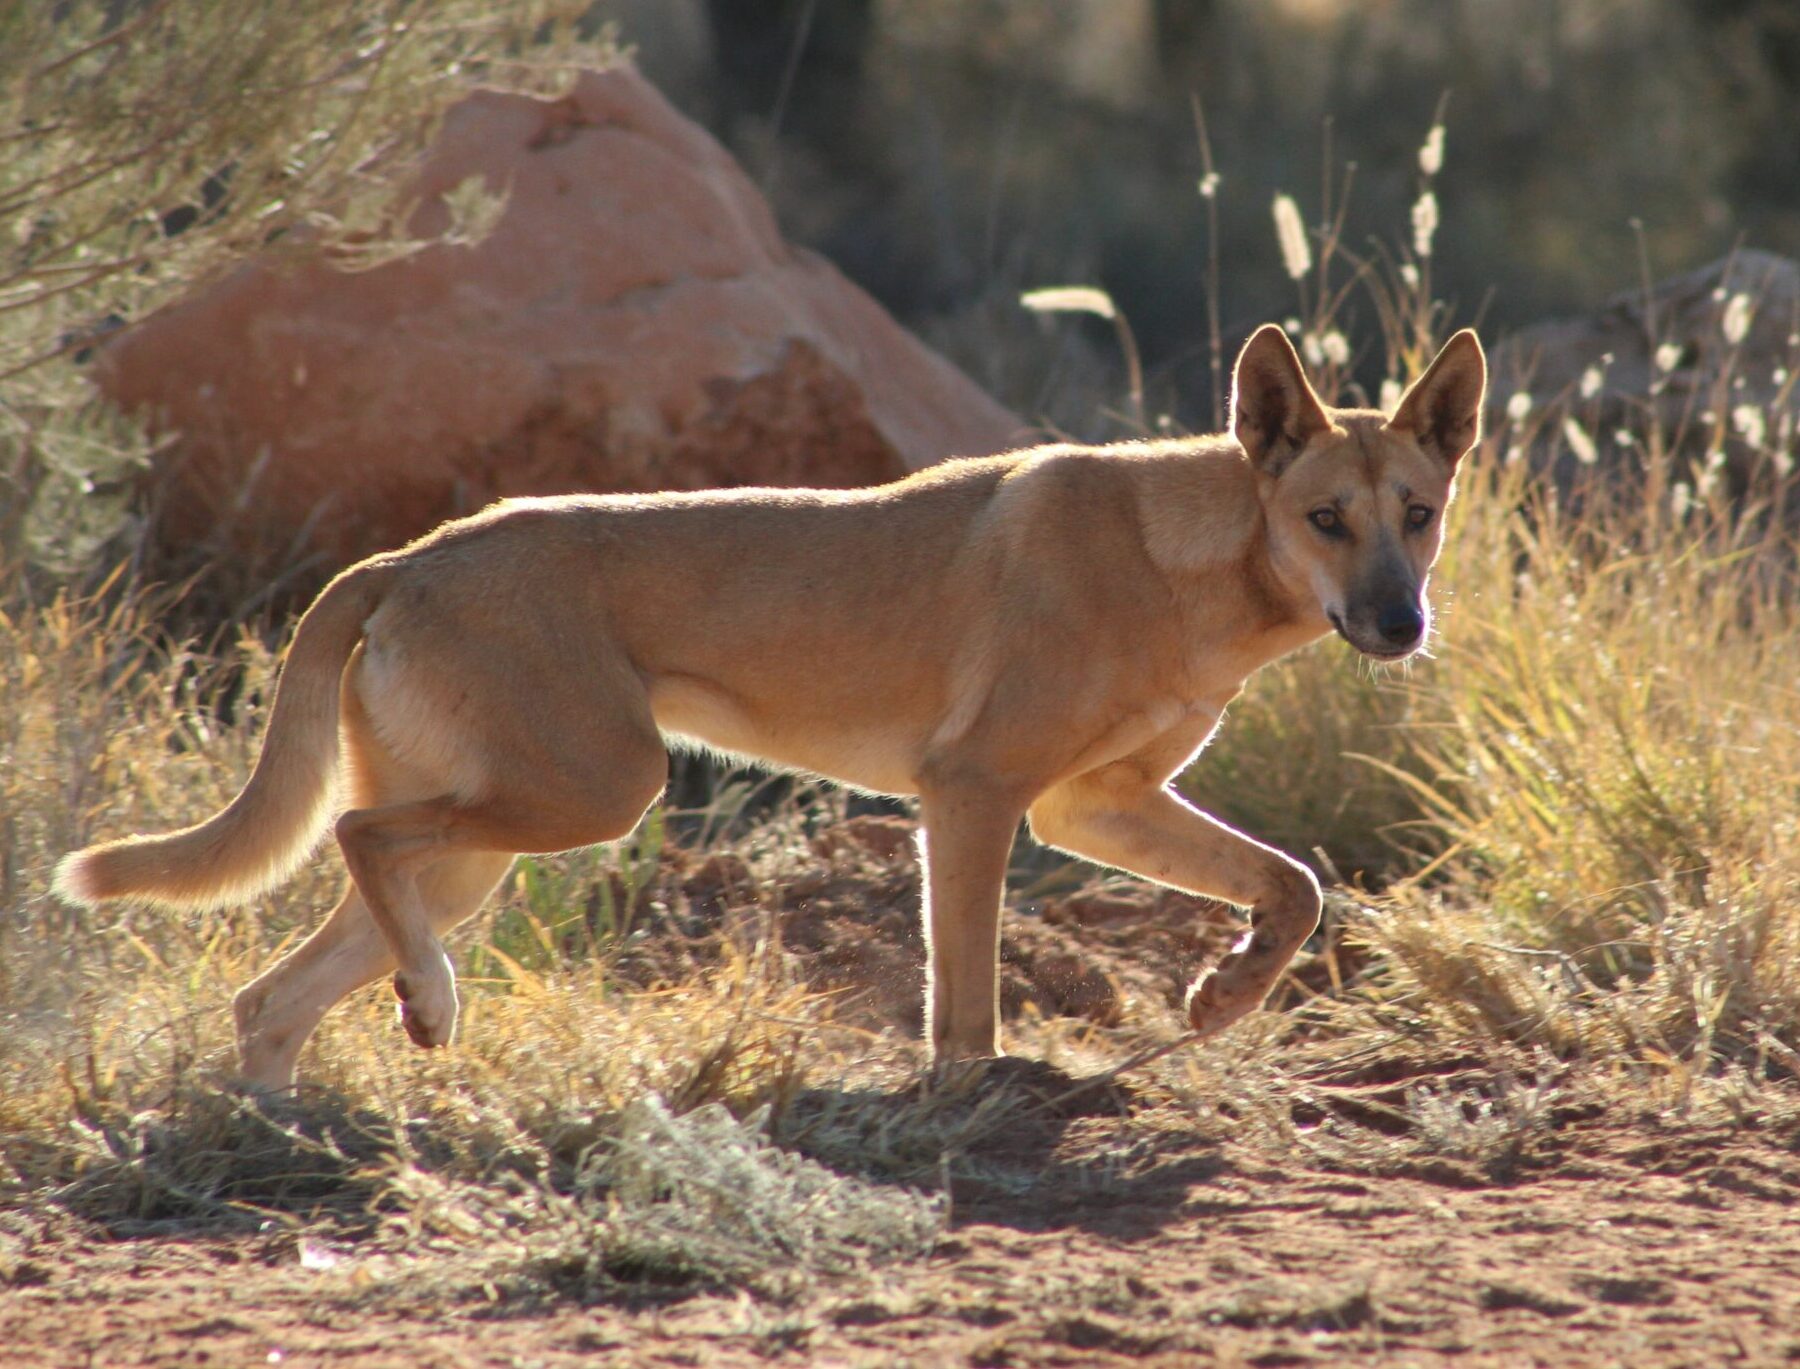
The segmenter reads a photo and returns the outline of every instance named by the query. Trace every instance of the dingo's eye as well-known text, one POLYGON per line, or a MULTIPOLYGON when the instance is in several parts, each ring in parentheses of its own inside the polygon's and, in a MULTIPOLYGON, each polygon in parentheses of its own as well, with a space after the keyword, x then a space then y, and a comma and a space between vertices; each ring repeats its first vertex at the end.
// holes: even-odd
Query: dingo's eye
POLYGON ((1340 515, 1334 508, 1324 507, 1312 511, 1308 516, 1310 522, 1323 533, 1332 536, 1344 536, 1346 531, 1340 515))
POLYGON ((1430 506, 1416 503, 1409 506, 1406 512, 1406 526, 1410 529, 1416 530, 1424 528, 1430 524, 1435 512, 1430 506))

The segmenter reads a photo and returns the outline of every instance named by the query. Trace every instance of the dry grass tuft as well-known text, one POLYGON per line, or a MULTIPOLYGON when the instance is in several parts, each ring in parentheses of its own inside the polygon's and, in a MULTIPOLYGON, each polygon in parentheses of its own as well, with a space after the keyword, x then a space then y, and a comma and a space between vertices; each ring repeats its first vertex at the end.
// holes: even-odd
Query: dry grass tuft
POLYGON ((409 1247, 421 1237, 441 1251, 449 1248, 470 1286, 495 1285, 510 1299, 558 1296, 592 1299, 628 1286, 676 1290, 741 1286, 777 1300, 819 1276, 840 1276, 927 1254, 945 1227, 943 1202, 842 1174, 773 1144, 767 1132, 767 1107, 740 1119, 718 1102, 677 1114, 656 1094, 636 1099, 616 1120, 616 1130, 584 1151, 566 1181, 473 1186, 446 1182, 441 1174, 410 1167, 393 1176, 393 1191, 404 1203, 409 1247))

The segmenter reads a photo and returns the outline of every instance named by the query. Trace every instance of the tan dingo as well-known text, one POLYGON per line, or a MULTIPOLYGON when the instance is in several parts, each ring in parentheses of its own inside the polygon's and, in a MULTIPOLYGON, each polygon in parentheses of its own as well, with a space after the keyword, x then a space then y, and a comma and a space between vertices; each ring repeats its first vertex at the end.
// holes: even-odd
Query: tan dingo
POLYGON ((997 927, 1008 851, 1022 816, 1039 840, 1103 864, 1250 907, 1250 934, 1187 994, 1192 1026, 1216 1032, 1259 1004, 1319 918, 1320 888, 1304 867, 1189 806, 1167 786, 1209 739, 1226 705, 1256 668, 1334 628, 1361 652, 1388 661, 1416 652, 1429 632, 1424 592, 1459 460, 1477 439, 1486 363, 1473 332, 1457 333, 1388 418, 1322 405, 1281 329, 1265 326, 1236 362, 1231 435, 1091 448, 1057 446, 943 464, 887 486, 849 491, 765 490, 508 500, 343 572, 309 608, 294 636, 256 769, 237 799, 210 820, 171 835, 125 838, 70 855, 58 869, 57 892, 80 904, 128 895, 171 906, 224 905, 276 885, 310 854, 331 822, 341 773, 349 804, 334 826, 353 882, 322 927, 235 999, 241 1070, 262 1086, 289 1085, 301 1046, 333 1003, 391 968, 408 1035, 427 1048, 451 1041, 459 1002, 441 937, 478 908, 520 852, 552 852, 625 836, 665 785, 668 736, 921 801, 931 1043, 938 1060, 997 1054, 997 927))

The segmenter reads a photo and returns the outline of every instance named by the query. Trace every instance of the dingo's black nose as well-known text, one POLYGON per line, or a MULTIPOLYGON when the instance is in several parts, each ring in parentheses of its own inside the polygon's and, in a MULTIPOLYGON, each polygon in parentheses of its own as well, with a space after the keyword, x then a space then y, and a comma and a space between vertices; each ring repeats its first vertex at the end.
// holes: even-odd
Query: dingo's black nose
POLYGON ((1397 647, 1407 647, 1417 642, 1424 630, 1424 618, 1417 606, 1410 603, 1389 604, 1381 610, 1377 622, 1377 628, 1383 640, 1397 647))

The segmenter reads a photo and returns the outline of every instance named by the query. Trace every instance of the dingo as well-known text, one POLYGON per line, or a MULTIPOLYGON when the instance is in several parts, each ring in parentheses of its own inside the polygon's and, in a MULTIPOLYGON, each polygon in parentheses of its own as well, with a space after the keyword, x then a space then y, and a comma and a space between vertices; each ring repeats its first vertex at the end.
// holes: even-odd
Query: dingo
POLYGON ((351 886, 312 937, 236 995, 241 1071, 261 1086, 290 1085, 300 1048, 333 1003, 391 968, 404 1030, 425 1048, 450 1042, 459 1007, 441 935, 477 910, 519 853, 574 848, 625 836, 666 784, 668 737, 921 801, 930 1043, 938 1060, 997 1055, 997 941, 1004 868, 1021 817, 1043 843, 1171 886, 1249 906, 1249 934, 1187 993, 1191 1025, 1216 1032, 1260 1004, 1318 920, 1321 891, 1308 869, 1186 804, 1168 785, 1211 737, 1223 710, 1255 669, 1334 628, 1363 654, 1396 661, 1427 639, 1426 588, 1458 462, 1476 441, 1487 367, 1473 332, 1454 335, 1393 413, 1326 408, 1281 328, 1264 326, 1236 362, 1230 435, 1090 448, 1058 446, 945 463, 883 487, 841 491, 769 489, 507 500, 343 572, 299 621, 254 772, 237 799, 208 821, 169 835, 128 837, 71 854, 58 868, 56 891, 79 904, 129 895, 170 906, 221 906, 274 886, 311 853, 331 821, 340 772, 350 805, 334 823, 351 886))

